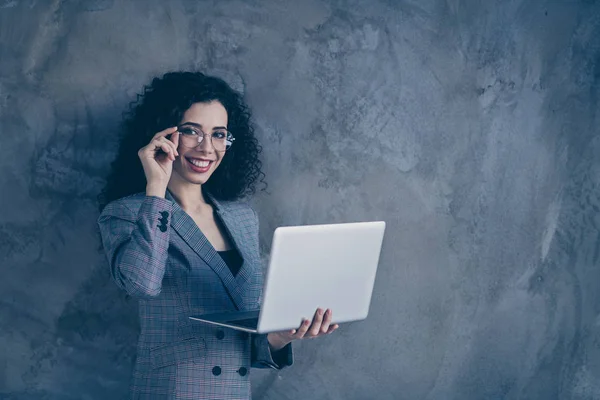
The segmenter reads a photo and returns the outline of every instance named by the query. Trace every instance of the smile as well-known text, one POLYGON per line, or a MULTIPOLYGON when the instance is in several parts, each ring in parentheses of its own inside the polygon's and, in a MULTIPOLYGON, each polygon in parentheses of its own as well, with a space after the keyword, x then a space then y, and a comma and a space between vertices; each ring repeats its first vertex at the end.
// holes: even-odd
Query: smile
POLYGON ((207 172, 210 168, 210 167, 213 162, 208 160, 196 159, 186 158, 186 159, 190 165, 192 170, 196 172, 207 172))

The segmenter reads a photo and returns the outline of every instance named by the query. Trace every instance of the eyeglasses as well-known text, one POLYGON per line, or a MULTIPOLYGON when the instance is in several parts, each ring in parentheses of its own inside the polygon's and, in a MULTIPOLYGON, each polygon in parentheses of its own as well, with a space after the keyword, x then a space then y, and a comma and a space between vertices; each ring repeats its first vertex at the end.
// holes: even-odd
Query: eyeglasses
MULTIPOLYGON (((205 133, 199 128, 193 126, 184 125, 176 127, 181 134, 180 139, 183 146, 190 148, 195 148, 202 142, 207 134, 205 133)), ((212 145, 216 151, 223 152, 229 149, 232 145, 235 139, 229 130, 219 129, 213 132, 210 136, 212 145)))

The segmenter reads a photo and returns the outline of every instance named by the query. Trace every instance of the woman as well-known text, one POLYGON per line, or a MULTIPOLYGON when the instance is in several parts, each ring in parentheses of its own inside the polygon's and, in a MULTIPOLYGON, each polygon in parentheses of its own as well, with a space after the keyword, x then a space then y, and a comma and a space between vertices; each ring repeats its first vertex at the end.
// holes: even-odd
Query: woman
POLYGON ((251 335, 188 320, 190 315, 258 308, 262 286, 257 215, 241 198, 254 192, 255 181, 261 176, 260 149, 250 122, 250 113, 239 95, 220 79, 199 73, 177 72, 155 78, 138 99, 126 118, 120 149, 100 199, 101 214, 98 220, 103 244, 114 282, 131 296, 138 298, 141 329, 132 384, 132 394, 135 399, 246 399, 251 397, 249 367, 280 369, 293 363, 291 344, 294 340, 317 337, 333 332, 338 326, 332 323, 331 310, 318 310, 311 321, 305 320, 298 329, 261 335, 251 335))

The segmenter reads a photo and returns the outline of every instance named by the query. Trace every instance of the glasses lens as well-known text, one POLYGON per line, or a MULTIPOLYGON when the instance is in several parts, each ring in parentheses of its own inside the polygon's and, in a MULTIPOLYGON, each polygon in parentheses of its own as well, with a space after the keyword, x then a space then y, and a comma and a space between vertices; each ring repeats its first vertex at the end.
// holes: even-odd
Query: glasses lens
POLYGON ((186 147, 194 148, 199 144, 199 140, 202 136, 200 132, 197 131, 191 127, 179 127, 178 130, 181 134, 180 139, 182 144, 186 147))
POLYGON ((228 150, 231 146, 233 140, 233 136, 230 132, 222 130, 223 131, 215 131, 212 135, 212 143, 216 151, 224 151, 228 150))

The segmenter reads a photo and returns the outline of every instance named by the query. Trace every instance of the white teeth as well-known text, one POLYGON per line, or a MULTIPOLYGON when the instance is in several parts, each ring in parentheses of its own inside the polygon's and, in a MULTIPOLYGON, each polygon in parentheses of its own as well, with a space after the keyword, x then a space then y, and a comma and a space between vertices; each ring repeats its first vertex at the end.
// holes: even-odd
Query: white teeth
POLYGON ((211 163, 208 161, 190 160, 190 162, 194 165, 202 168, 206 167, 211 163))

